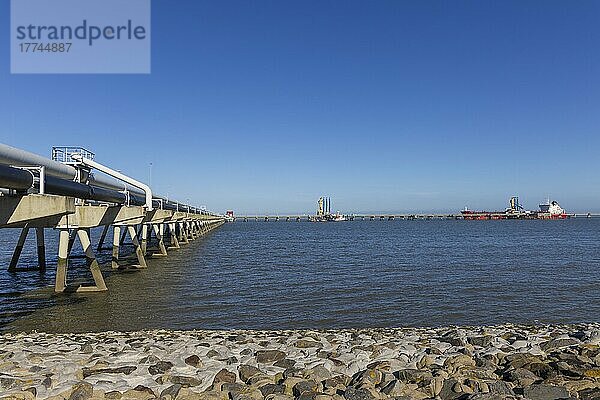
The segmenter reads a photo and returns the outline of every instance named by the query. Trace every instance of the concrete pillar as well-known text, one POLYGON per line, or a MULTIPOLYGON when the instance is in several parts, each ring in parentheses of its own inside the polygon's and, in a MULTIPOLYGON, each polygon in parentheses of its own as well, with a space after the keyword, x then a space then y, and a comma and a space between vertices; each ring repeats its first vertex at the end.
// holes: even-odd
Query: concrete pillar
POLYGON ((180 236, 180 242, 181 242, 188 245, 189 241, 187 234, 185 223, 185 221, 181 221, 183 222, 179 222, 180 236))
POLYGON ((119 226, 114 226, 113 241, 112 254, 111 265, 113 269, 115 269, 119 268, 118 259, 119 261, 119 249, 120 245, 121 227, 119 226))
POLYGON ((68 247, 67 252, 67 256, 71 254, 73 246, 74 246, 75 239, 77 234, 77 230, 75 229, 71 229, 69 233, 68 247))
POLYGON ((120 241, 120 245, 122 246, 125 241, 127 233, 128 233, 128 230, 126 229, 124 229, 121 236, 120 241))
POLYGON ((89 229, 79 229, 77 233, 83 249, 85 253, 88 266, 92 274, 96 286, 88 287, 82 287, 78 288, 78 291, 106 291, 107 289, 106 285, 101 272, 100 268, 93 252, 90 238, 89 233, 89 229))
POLYGON ((141 249, 144 255, 145 255, 147 250, 148 234, 148 228, 147 224, 142 224, 141 235, 141 249))
POLYGON ((41 272, 46 270, 45 244, 44 229, 45 228, 39 227, 36 230, 37 250, 38 266, 41 272))
POLYGON ((169 228, 171 243, 171 247, 174 248, 180 248, 179 241, 177 235, 176 228, 176 224, 174 223, 169 223, 169 228))
POLYGON ((23 247, 27 237, 29 231, 29 227, 25 226, 21 231, 19 238, 14 250, 8 269, 9 272, 15 272, 17 267, 18 261, 22 252, 23 247))
POLYGON ((65 291, 66 285, 67 272, 68 254, 70 239, 70 234, 68 229, 61 229, 59 235, 59 241, 58 258, 56 275, 55 282, 55 292, 60 293, 65 291))
POLYGON ((140 268, 146 268, 147 266, 144 255, 146 254, 142 251, 142 248, 138 240, 135 229, 133 226, 128 226, 128 231, 133 243, 140 268))
POLYGON ((160 251, 160 255, 165 256, 167 255, 167 251, 164 242, 164 230, 162 222, 161 224, 153 224, 153 229, 155 234, 158 239, 158 246, 160 251))
POLYGON ((107 233, 110 227, 110 225, 105 225, 102 232, 97 248, 98 253, 99 252, 102 251, 102 247, 104 243, 107 233))

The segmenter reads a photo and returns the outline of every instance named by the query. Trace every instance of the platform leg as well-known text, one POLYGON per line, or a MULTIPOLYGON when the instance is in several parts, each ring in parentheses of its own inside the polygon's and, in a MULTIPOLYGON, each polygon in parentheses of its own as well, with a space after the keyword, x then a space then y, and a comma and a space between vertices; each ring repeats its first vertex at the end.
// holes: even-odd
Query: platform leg
POLYGON ((141 233, 141 249, 144 255, 145 255, 147 251, 148 231, 148 227, 146 224, 142 224, 141 233))
POLYGON ((180 231, 181 237, 180 241, 186 244, 190 243, 189 242, 189 239, 187 235, 187 228, 185 222, 181 222, 180 225, 180 231))
POLYGON ((81 229, 77 231, 80 242, 85 253, 88 266, 92 274, 95 284, 95 286, 89 287, 80 287, 76 290, 79 292, 88 291, 104 291, 108 290, 107 288, 101 271, 93 251, 90 238, 89 231, 88 229, 81 229))
POLYGON ((29 227, 25 226, 21 231, 19 238, 14 250, 8 269, 9 272, 15 272, 17 267, 18 262, 25 242, 29 231, 29 227))
POLYGON ((120 243, 121 247, 124 243, 126 239, 126 236, 128 232, 127 233, 127 229, 124 229, 121 236, 120 241, 120 243))
POLYGON ((68 247, 67 252, 67 256, 71 254, 77 234, 77 229, 71 229, 71 231, 69 233, 68 247))
POLYGON ((176 248, 180 248, 179 241, 177 237, 176 227, 175 223, 171 223, 169 224, 169 228, 171 243, 171 247, 176 248))
POLYGON ((128 226, 127 228, 135 249, 140 269, 141 268, 146 268, 147 266, 146 261, 144 256, 145 254, 142 250, 142 248, 139 242, 137 237, 135 228, 132 226, 128 226))
POLYGON ((102 248, 108 231, 110 227, 110 225, 105 225, 102 232, 97 248, 98 253, 99 252, 102 251, 102 248))
POLYGON ((55 292, 59 293, 64 292, 66 287, 67 271, 68 257, 68 253, 70 238, 70 234, 68 229, 61 229, 59 235, 59 241, 58 258, 56 275, 55 282, 55 292))
POLYGON ((44 228, 38 227, 36 229, 37 251, 38 264, 40 271, 45 271, 46 269, 45 245, 44 228))
POLYGON ((165 256, 167 256, 167 251, 164 242, 164 231, 163 224, 158 224, 160 225, 155 224, 153 227, 154 232, 158 240, 158 246, 160 251, 160 255, 165 256))
POLYGON ((111 265, 113 269, 118 269, 119 267, 118 261, 119 259, 120 238, 121 236, 121 227, 119 226, 114 226, 113 239, 112 254, 111 265))

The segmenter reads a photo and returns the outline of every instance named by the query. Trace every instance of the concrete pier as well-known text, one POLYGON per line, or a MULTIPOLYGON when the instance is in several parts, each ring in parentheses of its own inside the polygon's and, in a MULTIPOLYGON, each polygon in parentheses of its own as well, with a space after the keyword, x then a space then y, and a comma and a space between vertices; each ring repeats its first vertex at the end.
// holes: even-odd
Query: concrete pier
POLYGON ((17 196, 0 196, 0 228, 16 227, 21 229, 8 269, 11 273, 19 271, 18 262, 29 233, 34 228, 36 235, 38 269, 43 272, 46 268, 44 228, 59 229, 58 259, 56 267, 55 292, 100 292, 108 290, 99 264, 94 253, 104 251, 103 244, 109 231, 113 232, 112 247, 106 249, 112 251, 111 268, 115 269, 131 267, 138 268, 148 268, 147 257, 168 257, 168 250, 174 250, 201 237, 225 222, 223 217, 209 214, 157 209, 149 211, 143 206, 88 204, 66 196, 32 194, 17 196), (69 261, 72 257, 71 252, 76 243, 81 245, 94 284, 90 286, 70 285, 68 281, 69 261), (125 234, 129 236, 138 262, 134 265, 126 265, 120 262, 123 242, 125 234), (97 227, 103 227, 99 242, 94 246, 91 241, 90 230, 97 227), (148 248, 152 233, 156 237, 157 251, 150 253, 148 248), (165 232, 169 232, 170 244, 168 248, 165 242, 165 232), (138 229, 142 232, 142 237, 138 238, 138 229))

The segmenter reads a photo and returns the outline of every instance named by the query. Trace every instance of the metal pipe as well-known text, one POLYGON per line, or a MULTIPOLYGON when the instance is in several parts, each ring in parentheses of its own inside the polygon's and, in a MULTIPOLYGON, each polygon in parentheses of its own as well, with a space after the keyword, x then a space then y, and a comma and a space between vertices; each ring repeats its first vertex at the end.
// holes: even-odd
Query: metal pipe
MULTIPOLYGON (((0 143, 0 164, 19 166, 36 166, 45 167, 45 175, 68 180, 74 180, 77 175, 77 170, 73 167, 47 158, 39 155, 16 148, 0 143)), ((88 178, 88 184, 95 186, 113 190, 122 191, 127 187, 123 183, 107 177, 91 175, 88 178)), ((143 191, 135 188, 127 188, 128 190, 138 194, 143 194, 143 191)))
POLYGON ((147 185, 112 169, 92 160, 85 158, 79 154, 75 154, 71 156, 75 161, 79 162, 88 167, 93 168, 122 181, 127 183, 144 191, 146 199, 146 206, 148 211, 153 211, 152 198, 152 192, 151 188, 147 185))
POLYGON ((92 200, 92 190, 90 186, 69 180, 57 178, 52 176, 46 176, 45 191, 48 194, 60 195, 88 200, 92 200))
POLYGON ((9 189, 22 190, 27 190, 33 186, 34 179, 33 174, 25 170, 10 167, 2 165, 0 165, 0 187, 9 189))
MULTIPOLYGON (((77 169, 72 166, 61 163, 42 156, 0 143, 0 164, 5 164, 4 168, 12 168, 4 171, 4 179, 9 179, 10 185, 18 185, 14 188, 8 187, 9 189, 26 190, 34 185, 34 179, 30 172, 8 167, 11 165, 25 167, 44 167, 45 182, 48 182, 48 178, 52 177, 72 182, 78 174, 77 169), (27 174, 27 182, 32 182, 25 187, 25 174, 27 174), (7 177, 13 174, 17 174, 19 178, 7 177)), ((83 186, 90 186, 92 193, 88 195, 88 189, 60 181, 53 181, 56 185, 52 191, 64 188, 80 194, 76 197, 87 196, 94 200, 119 203, 124 199, 126 200, 126 195, 120 192, 127 190, 129 197, 129 204, 138 205, 148 204, 147 194, 144 189, 131 183, 127 185, 117 180, 104 176, 97 176, 90 174, 87 179, 87 185, 82 183, 83 186), (108 190, 108 192, 103 191, 102 189, 108 190)), ((163 200, 163 208, 178 211, 183 210, 185 205, 174 201, 170 201, 162 197, 156 196, 154 197, 163 200)), ((8 186, 9 182, 3 182, 0 176, 0 193, 9 193, 2 186, 8 186)), ((104 173, 101 168, 95 168, 104 173)), ((209 215, 218 215, 209 212, 209 215)))

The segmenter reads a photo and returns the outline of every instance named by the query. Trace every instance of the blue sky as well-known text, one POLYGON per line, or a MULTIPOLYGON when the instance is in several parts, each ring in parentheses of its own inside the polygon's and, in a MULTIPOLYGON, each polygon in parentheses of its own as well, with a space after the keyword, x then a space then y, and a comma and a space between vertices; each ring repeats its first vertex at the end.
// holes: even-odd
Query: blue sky
POLYGON ((212 210, 234 209, 239 213, 313 212, 319 195, 331 195, 333 208, 348 212, 373 211, 457 211, 466 205, 475 209, 505 208, 511 195, 518 194, 526 208, 533 208, 549 195, 570 211, 600 211, 600 33, 600 2, 594 1, 425 1, 313 1, 152 1, 152 73, 148 75, 11 75, 9 57, 9 1, 0 1, 0 61, 0 142, 48 155, 53 144, 82 145, 96 152, 97 160, 147 181, 152 162, 152 185, 158 193, 208 206, 212 210))

